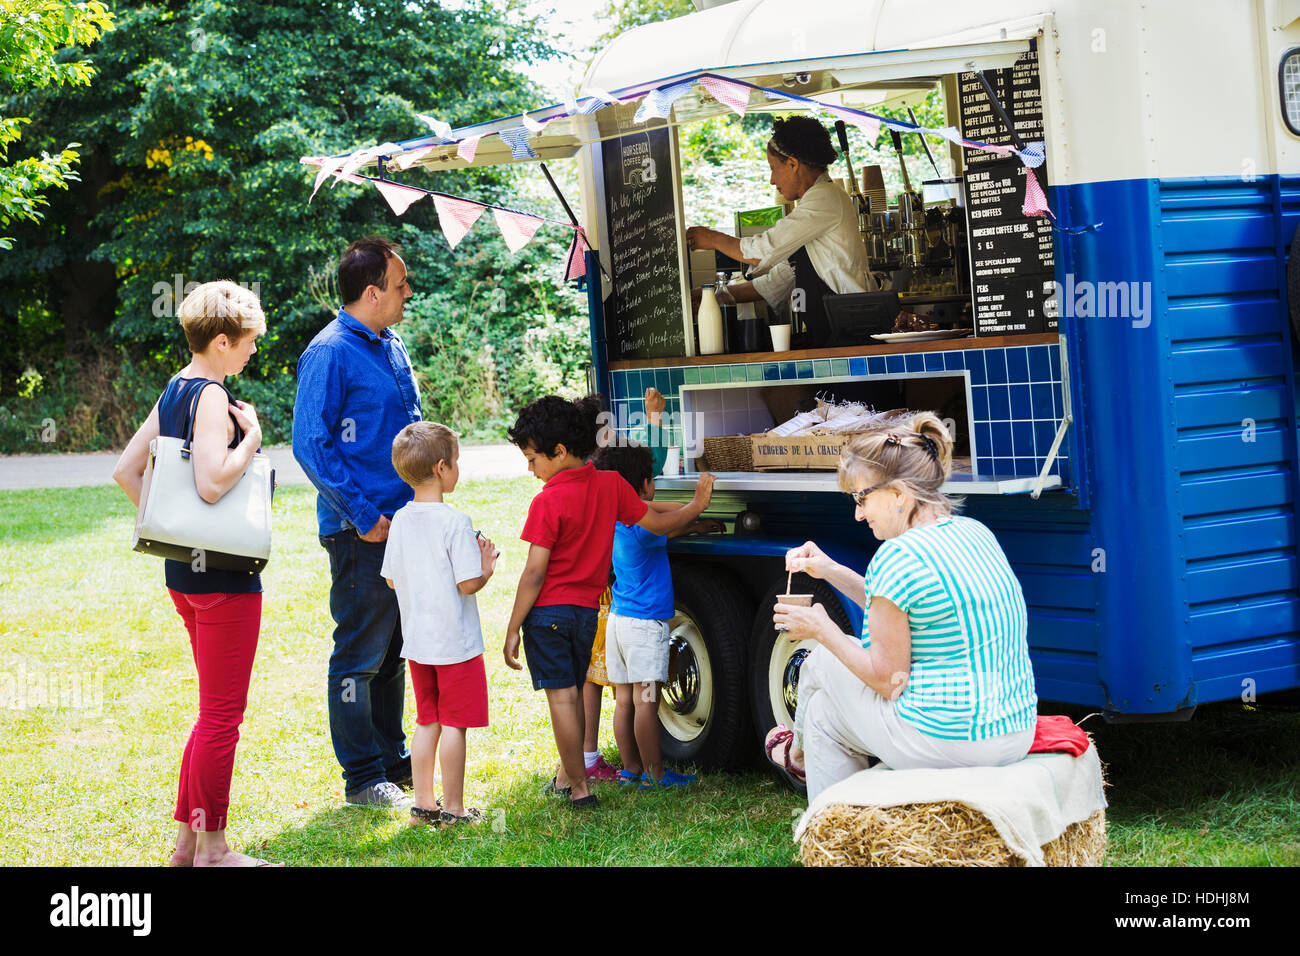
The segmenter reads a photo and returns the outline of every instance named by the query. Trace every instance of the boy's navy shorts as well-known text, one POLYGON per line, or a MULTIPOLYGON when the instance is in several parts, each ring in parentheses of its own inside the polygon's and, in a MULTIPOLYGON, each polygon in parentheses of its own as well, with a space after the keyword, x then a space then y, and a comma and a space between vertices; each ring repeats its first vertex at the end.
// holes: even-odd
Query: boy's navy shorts
POLYGON ((598 609, 572 605, 548 605, 534 608, 526 616, 523 626, 523 644, 528 668, 535 690, 581 687, 586 679, 596 633, 598 609))

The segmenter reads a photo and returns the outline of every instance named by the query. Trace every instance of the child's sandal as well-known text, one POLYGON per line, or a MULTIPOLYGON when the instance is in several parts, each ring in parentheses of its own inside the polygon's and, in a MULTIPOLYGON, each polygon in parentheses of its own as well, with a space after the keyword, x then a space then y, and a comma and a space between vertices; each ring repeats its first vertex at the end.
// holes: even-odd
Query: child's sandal
POLYGON ((478 824, 486 820, 487 816, 480 808, 467 808, 464 815, 458 816, 442 809, 439 814, 441 828, 452 828, 457 826, 478 824))
POLYGON ((439 808, 435 809, 427 809, 416 806, 412 806, 410 810, 410 826, 439 825, 443 812, 441 809, 441 801, 439 801, 439 808))

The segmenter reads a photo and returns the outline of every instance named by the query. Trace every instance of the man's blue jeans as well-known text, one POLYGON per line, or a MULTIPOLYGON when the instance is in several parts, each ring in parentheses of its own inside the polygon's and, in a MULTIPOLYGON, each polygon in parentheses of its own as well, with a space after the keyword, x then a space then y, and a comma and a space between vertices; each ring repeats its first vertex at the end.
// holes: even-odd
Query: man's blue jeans
POLYGON ((329 555, 331 572, 330 611, 336 625, 328 671, 327 701, 332 743, 342 770, 348 795, 383 781, 406 778, 410 776, 410 759, 402 724, 405 678, 399 611, 395 595, 380 575, 385 544, 362 541, 354 530, 347 529, 319 539, 329 555))

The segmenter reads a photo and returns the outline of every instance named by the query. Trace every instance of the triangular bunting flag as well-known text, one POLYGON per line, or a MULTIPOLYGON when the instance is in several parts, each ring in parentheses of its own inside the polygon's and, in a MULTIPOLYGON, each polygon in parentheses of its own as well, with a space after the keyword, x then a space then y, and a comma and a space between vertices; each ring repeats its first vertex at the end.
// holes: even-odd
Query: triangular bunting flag
POLYGON ((443 139, 452 139, 452 129, 448 123, 444 122, 423 114, 416 113, 415 116, 427 125, 438 136, 443 139))
POLYGON ((673 84, 667 87, 650 90, 646 95, 637 109, 633 119, 633 123, 641 123, 650 118, 666 118, 670 115, 674 102, 691 89, 694 84, 694 80, 690 79, 673 84))
POLYGON ((405 170, 409 168, 421 158, 429 153, 433 150, 433 145, 419 149, 411 150, 395 156, 393 162, 400 170, 405 170))
POLYGON ((505 211, 494 207, 493 215, 507 245, 511 252, 516 252, 528 243, 545 220, 538 217, 505 211))
POLYGON ((336 173, 346 161, 348 157, 324 157, 319 159, 309 158, 304 158, 303 163, 319 163, 320 168, 315 179, 314 186, 309 201, 314 197, 320 186, 330 175, 336 173))
POLYGON ((874 117, 865 115, 843 108, 828 106, 827 110, 833 115, 861 131, 866 137, 869 144, 874 146, 878 138, 880 125, 880 121, 874 117))
POLYGON ((575 231, 573 240, 569 248, 566 260, 566 268, 565 279, 570 280, 579 278, 586 275, 586 265, 585 254, 588 249, 584 230, 579 226, 575 231))
POLYGON ((439 223, 449 244, 453 250, 470 230, 486 207, 479 203, 434 194, 433 198, 439 218, 439 223))
POLYGON ((522 126, 499 131, 499 137, 509 145, 514 159, 536 158, 537 154, 528 143, 529 131, 522 126))
POLYGON ((422 190, 390 182, 374 181, 374 183, 397 216, 401 216, 416 201, 424 197, 426 193, 422 190))
POLYGON ((545 120, 540 121, 532 119, 526 112, 520 117, 525 128, 533 133, 540 133, 553 118, 549 118, 545 120))
POLYGON ((1042 165, 1045 160, 1045 144, 1042 142, 1030 142, 1019 154, 1022 161, 1027 168, 1036 168, 1042 165))
POLYGON ((601 88, 588 88, 580 94, 588 101, 581 104, 580 112, 584 114, 591 114, 604 107, 618 102, 617 98, 601 88))
POLYGON ((1026 181, 1025 196, 1021 212, 1026 216, 1040 216, 1046 214, 1050 215, 1050 211, 1046 197, 1032 168, 1025 168, 1026 181))
POLYGON ((467 137, 459 143, 457 151, 458 156, 471 163, 474 161, 477 148, 483 134, 479 134, 467 137))
POLYGON ((750 89, 743 85, 720 77, 700 76, 699 81, 714 99, 730 108, 743 117, 748 107, 750 89))

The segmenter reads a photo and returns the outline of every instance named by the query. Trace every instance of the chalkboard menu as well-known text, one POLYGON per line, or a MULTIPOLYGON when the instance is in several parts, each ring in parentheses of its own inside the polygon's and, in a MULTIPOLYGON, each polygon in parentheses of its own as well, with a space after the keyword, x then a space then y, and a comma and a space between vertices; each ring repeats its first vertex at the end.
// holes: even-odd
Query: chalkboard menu
POLYGON ((635 103, 600 111, 597 115, 602 137, 629 130, 627 134, 601 142, 612 294, 605 301, 606 336, 610 360, 684 356, 686 352, 682 298, 678 224, 675 213, 670 151, 670 130, 663 125, 631 124, 630 119, 635 103))
MULTIPOLYGON (((1025 193, 1025 169, 1019 159, 973 149, 964 149, 968 233, 976 334, 987 336, 1037 333, 1058 328, 1051 298, 1054 275, 1053 231, 1046 217, 1025 217, 1021 211, 1025 193)), ((1023 144, 1044 140, 1037 51, 1030 51, 1009 68, 985 72, 1001 105, 1011 117, 1023 144)), ((962 73, 959 79, 961 123, 965 138, 1001 145, 1012 145, 1011 135, 992 105, 976 73, 962 73)), ((1034 171, 1045 192, 1050 181, 1046 162, 1034 171)))

